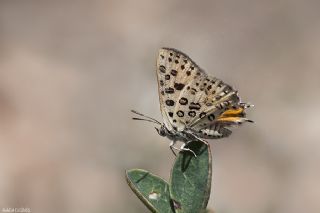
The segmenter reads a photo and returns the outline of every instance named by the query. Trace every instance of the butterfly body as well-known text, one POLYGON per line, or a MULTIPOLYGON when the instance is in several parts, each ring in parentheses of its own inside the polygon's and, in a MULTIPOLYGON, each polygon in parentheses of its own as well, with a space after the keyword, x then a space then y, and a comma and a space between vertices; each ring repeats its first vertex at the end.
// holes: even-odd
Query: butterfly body
POLYGON ((157 129, 157 131, 160 136, 167 137, 169 140, 174 141, 179 141, 187 143, 189 141, 197 140, 197 137, 190 133, 189 131, 185 130, 181 131, 175 130, 168 130, 166 126, 165 125, 161 125, 160 129, 157 129))
POLYGON ((157 76, 160 107, 163 123, 157 131, 160 135, 169 138, 172 142, 169 148, 174 148, 178 150, 188 150, 183 146, 192 140, 198 140, 207 143, 204 139, 215 139, 229 136, 233 132, 227 127, 237 126, 245 122, 253 122, 246 118, 245 109, 253 105, 241 103, 237 91, 216 77, 210 76, 195 63, 190 57, 178 50, 171 48, 161 48, 158 55, 156 72, 157 76), (173 147, 176 141, 181 141, 185 143, 180 149, 173 147))

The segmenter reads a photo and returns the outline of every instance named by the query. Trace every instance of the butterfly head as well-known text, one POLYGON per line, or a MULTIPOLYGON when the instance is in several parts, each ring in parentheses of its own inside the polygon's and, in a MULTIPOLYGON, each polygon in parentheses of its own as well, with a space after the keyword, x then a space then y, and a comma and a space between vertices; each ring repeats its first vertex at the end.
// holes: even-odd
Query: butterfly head
POLYGON ((168 133, 168 131, 164 124, 163 123, 160 127, 160 128, 155 127, 156 130, 159 135, 165 137, 168 133))

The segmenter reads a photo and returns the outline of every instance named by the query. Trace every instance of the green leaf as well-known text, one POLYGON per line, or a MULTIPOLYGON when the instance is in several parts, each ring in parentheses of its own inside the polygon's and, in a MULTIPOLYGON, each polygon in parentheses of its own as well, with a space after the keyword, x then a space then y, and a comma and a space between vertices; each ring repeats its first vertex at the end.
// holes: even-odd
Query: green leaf
POLYGON ((137 196, 152 212, 163 213, 172 213, 173 211, 171 207, 170 200, 169 188, 168 183, 159 177, 150 173, 147 171, 139 169, 134 169, 126 171, 126 176, 127 182, 131 189, 137 196))
POLYGON ((190 152, 186 151, 180 152, 176 160, 173 168, 171 173, 170 188, 170 196, 172 200, 172 204, 174 208, 176 213, 188 213, 205 212, 206 207, 210 196, 212 171, 211 154, 210 147, 202 142, 191 142, 186 146, 191 149, 196 153, 197 157, 196 157, 190 152))

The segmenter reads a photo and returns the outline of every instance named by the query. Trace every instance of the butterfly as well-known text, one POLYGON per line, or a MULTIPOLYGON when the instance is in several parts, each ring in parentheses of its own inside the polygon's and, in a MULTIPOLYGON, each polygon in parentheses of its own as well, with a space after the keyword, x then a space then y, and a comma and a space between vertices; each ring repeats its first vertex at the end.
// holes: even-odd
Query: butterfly
POLYGON ((144 120, 158 124, 160 127, 156 129, 159 135, 171 139, 170 148, 175 155, 174 150, 183 151, 190 151, 196 156, 194 152, 185 146, 190 142, 196 140, 208 144, 207 139, 214 139, 223 138, 229 136, 232 132, 229 127, 236 126, 246 122, 254 122, 246 117, 245 110, 253 105, 241 102, 237 90, 216 77, 210 76, 193 61, 190 57, 178 50, 171 48, 161 48, 158 55, 156 69, 160 107, 163 123, 160 122, 155 119, 133 110, 132 112, 146 118, 141 118, 135 117, 134 120, 144 120), (174 146, 178 140, 184 143, 178 148, 174 146))

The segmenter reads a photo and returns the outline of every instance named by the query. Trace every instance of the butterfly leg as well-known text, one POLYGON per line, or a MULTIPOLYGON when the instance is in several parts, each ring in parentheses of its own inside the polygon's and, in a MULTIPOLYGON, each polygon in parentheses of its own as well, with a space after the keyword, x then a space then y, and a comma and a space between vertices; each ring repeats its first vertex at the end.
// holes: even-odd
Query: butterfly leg
POLYGON ((190 142, 192 141, 189 141, 189 142, 182 144, 182 146, 180 148, 181 151, 188 151, 192 153, 196 158, 197 156, 194 151, 188 148, 185 148, 186 145, 190 142))
POLYGON ((176 142, 177 141, 172 141, 170 144, 170 148, 174 155, 177 156, 174 150, 176 150, 180 152, 181 151, 187 151, 192 152, 192 153, 196 158, 197 156, 194 151, 188 148, 185 148, 185 147, 188 143, 189 142, 182 144, 182 147, 181 145, 180 149, 174 146, 176 142))
POLYGON ((179 149, 174 146, 176 142, 176 141, 173 140, 170 144, 170 146, 169 146, 174 155, 177 156, 174 150, 174 149, 180 151, 180 149, 179 149))

